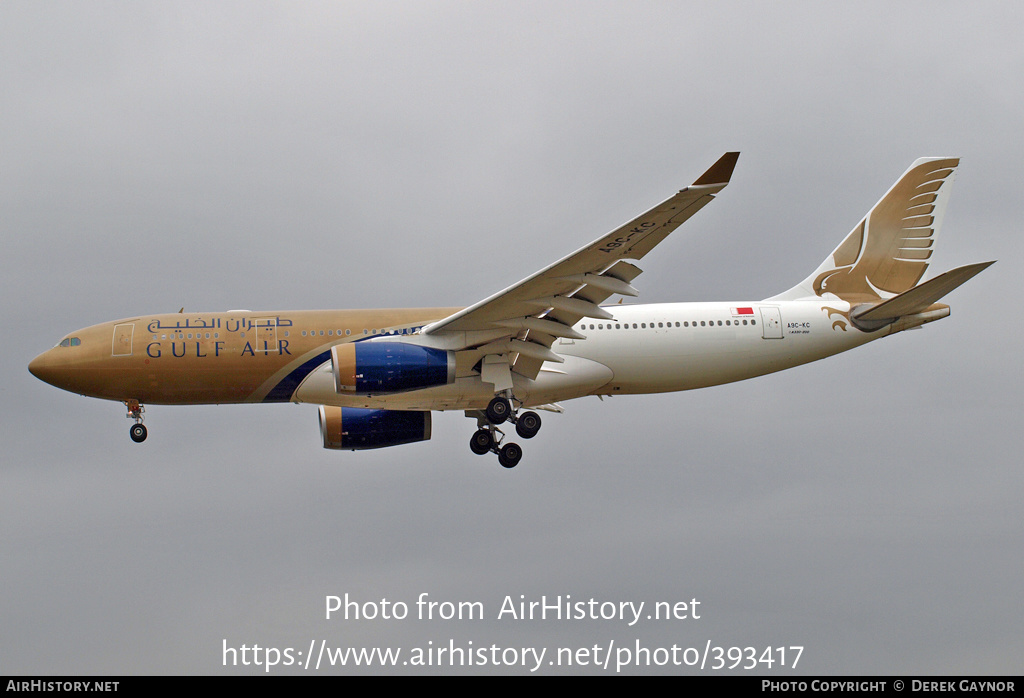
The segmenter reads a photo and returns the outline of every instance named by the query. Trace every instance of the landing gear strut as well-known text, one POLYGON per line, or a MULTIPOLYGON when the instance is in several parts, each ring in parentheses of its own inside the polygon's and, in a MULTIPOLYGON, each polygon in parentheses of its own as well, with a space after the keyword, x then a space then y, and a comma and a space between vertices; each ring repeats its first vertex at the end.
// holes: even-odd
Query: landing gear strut
POLYGON ((473 453, 481 456, 489 452, 498 454, 499 464, 506 468, 513 468, 519 463, 523 454, 522 449, 517 443, 508 443, 501 445, 505 435, 497 426, 509 420, 515 424, 517 434, 524 439, 534 438, 541 427, 541 418, 536 412, 528 411, 518 415, 518 409, 513 408, 512 395, 497 395, 491 400, 483 412, 467 413, 467 416, 477 416, 478 428, 470 440, 470 447, 473 453))
POLYGON ((125 401, 127 412, 126 417, 134 420, 135 423, 130 427, 130 437, 133 442, 140 443, 147 439, 148 431, 143 422, 143 416, 145 409, 136 399, 125 401))

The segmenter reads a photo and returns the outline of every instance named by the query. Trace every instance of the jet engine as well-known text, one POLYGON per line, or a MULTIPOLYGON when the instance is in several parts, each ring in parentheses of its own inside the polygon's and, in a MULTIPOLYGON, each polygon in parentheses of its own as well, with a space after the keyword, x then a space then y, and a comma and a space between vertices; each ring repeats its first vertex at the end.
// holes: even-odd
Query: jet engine
POLYGON ((319 406, 320 427, 324 448, 342 450, 361 450, 386 447, 429 440, 431 436, 431 412, 404 411, 328 406, 319 406))
POLYGON ((336 390, 341 393, 397 393, 453 383, 455 379, 455 352, 397 342, 379 342, 369 341, 336 345, 331 349, 332 363, 336 390))

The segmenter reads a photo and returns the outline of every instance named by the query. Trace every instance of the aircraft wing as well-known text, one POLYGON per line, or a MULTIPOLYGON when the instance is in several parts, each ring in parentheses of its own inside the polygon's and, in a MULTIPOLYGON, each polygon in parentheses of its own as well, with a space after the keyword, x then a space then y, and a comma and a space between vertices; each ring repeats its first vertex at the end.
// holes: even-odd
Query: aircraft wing
MULTIPOLYGON (((732 151, 724 155, 691 185, 635 219, 525 279, 463 310, 424 328, 424 335, 434 336, 463 332, 493 337, 495 331, 506 331, 508 340, 487 339, 487 346, 478 346, 485 354, 518 353, 513 370, 530 378, 535 377, 543 361, 561 361, 549 348, 557 336, 583 338, 571 327, 583 317, 609 319, 613 315, 598 305, 615 293, 632 296, 639 295, 630 283, 642 270, 624 260, 639 260, 673 231, 709 202, 728 184, 739 154, 732 151)), ((466 347, 473 344, 468 335, 466 347)))

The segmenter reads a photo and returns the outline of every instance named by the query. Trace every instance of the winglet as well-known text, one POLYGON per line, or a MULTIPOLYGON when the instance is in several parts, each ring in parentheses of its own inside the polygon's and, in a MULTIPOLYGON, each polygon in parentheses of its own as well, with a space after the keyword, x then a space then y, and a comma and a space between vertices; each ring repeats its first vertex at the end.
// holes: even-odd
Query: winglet
POLYGON ((692 184, 697 185, 727 184, 730 180, 739 156, 739 152, 727 152, 701 176, 692 184))

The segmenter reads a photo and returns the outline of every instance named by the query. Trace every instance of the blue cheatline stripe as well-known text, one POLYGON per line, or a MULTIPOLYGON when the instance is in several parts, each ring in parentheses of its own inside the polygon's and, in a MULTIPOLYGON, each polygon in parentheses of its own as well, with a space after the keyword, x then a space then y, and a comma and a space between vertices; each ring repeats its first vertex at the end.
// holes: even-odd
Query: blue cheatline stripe
POLYGON ((289 402, 294 392, 302 381, 314 370, 319 366, 330 359, 330 351, 328 350, 308 360, 292 371, 283 379, 263 398, 262 402, 289 402))

